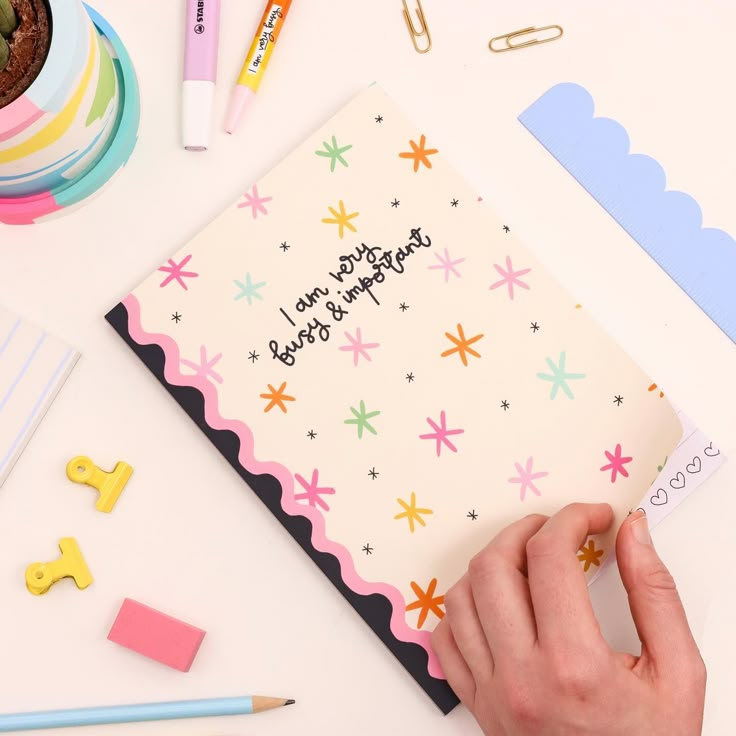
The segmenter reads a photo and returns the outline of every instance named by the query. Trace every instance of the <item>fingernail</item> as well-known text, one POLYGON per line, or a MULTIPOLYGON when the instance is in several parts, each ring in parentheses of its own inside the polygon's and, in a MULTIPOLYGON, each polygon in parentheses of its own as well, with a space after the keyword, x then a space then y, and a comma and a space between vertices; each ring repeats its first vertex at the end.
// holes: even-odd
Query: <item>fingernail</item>
POLYGON ((646 514, 642 512, 635 512, 637 513, 641 513, 640 517, 636 519, 631 523, 632 533, 636 541, 641 544, 651 544, 651 539, 646 514))

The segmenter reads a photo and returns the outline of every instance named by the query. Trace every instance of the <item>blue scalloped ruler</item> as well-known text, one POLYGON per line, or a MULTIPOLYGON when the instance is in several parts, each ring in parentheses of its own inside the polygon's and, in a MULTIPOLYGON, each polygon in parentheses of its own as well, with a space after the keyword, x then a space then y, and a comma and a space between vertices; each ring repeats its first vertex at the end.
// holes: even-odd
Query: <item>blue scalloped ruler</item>
POLYGON ((629 137, 623 126, 611 119, 594 117, 594 100, 586 89, 576 84, 562 83, 551 88, 519 116, 519 120, 540 142, 732 340, 736 343, 736 240, 724 230, 702 227, 702 214, 698 203, 689 195, 676 191, 666 191, 666 173, 655 159, 644 155, 630 153, 629 137))

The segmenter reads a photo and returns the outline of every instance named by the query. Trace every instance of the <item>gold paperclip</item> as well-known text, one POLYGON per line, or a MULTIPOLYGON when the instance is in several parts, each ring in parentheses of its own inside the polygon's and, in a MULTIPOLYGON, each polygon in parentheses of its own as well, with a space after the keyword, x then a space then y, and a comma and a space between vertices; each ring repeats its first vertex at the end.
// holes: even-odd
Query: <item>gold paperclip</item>
POLYGON ((406 0, 403 0, 404 9, 403 13, 406 24, 411 36, 412 42, 416 51, 421 54, 426 53, 431 49, 432 45, 431 37, 428 28, 421 3, 421 0, 416 0, 417 4, 416 13, 420 22, 420 29, 416 28, 410 14, 406 0), (422 49, 417 45, 417 39, 426 36, 427 42, 426 48, 422 49))
POLYGON ((530 27, 503 35, 495 37, 490 40, 488 45, 490 50, 497 53, 549 42, 560 38, 564 32, 562 27, 558 25, 549 25, 540 28, 530 27), (512 43, 512 39, 531 33, 547 31, 554 30, 560 31, 557 34, 548 38, 540 39, 536 38, 519 43, 512 43), (493 42, 503 40, 506 42, 506 46, 501 48, 494 48, 493 42))

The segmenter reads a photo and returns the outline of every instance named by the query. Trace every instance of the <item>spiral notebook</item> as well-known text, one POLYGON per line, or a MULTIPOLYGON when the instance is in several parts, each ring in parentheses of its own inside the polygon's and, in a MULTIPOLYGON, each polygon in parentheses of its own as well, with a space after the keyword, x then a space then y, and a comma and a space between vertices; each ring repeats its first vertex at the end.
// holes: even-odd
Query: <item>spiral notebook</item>
MULTIPOLYGON (((450 166, 431 132, 410 122, 382 89, 373 85, 354 99, 112 309, 107 320, 444 712, 457 704, 430 645, 430 633, 444 615, 443 593, 463 573, 468 561, 503 526, 529 512, 552 513, 572 500, 610 502, 618 521, 639 504, 682 436, 677 413, 654 383, 543 268, 528 247, 450 166)), ((587 540, 580 553, 581 569, 589 577, 614 553, 611 533, 587 540)))

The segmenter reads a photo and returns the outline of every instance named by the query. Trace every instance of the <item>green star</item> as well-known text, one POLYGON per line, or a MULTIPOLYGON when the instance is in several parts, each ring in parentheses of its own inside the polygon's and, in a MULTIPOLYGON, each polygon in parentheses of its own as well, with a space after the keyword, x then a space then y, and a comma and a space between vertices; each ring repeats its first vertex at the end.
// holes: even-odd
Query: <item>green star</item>
POLYGON ((537 377, 543 380, 552 382, 553 384, 550 395, 550 399, 554 400, 560 388, 570 399, 574 399, 574 395, 567 383, 568 380, 577 380, 585 378, 585 374, 581 374, 569 373, 565 371, 566 355, 564 350, 560 354, 557 366, 551 358, 546 358, 546 361, 551 370, 551 374, 537 373, 537 377))
POLYGON ((338 146, 335 136, 332 136, 332 147, 327 141, 323 142, 325 149, 324 151, 320 150, 315 151, 315 154, 319 156, 330 158, 330 171, 334 172, 336 164, 339 161, 343 166, 348 167, 349 165, 347 161, 341 155, 353 147, 349 145, 341 147, 338 146))
POLYGON ((353 407, 349 407, 354 417, 343 421, 346 424, 353 424, 357 426, 358 434, 358 438, 362 439, 364 429, 367 429, 371 434, 376 435, 377 431, 372 427, 368 420, 382 413, 379 411, 374 411, 369 413, 366 411, 365 402, 361 400, 360 403, 360 411, 357 410, 353 407))
POLYGON ((251 276, 249 272, 246 276, 245 284, 238 280, 234 281, 235 285, 242 291, 234 297, 235 302, 245 297, 248 301, 248 305, 252 306, 254 298, 262 301, 263 297, 258 292, 258 290, 265 286, 267 282, 261 282, 256 284, 252 283, 251 276))

